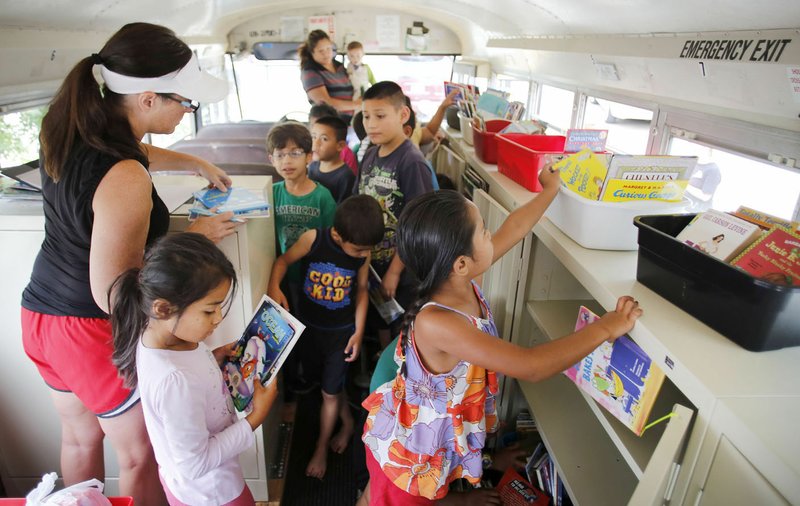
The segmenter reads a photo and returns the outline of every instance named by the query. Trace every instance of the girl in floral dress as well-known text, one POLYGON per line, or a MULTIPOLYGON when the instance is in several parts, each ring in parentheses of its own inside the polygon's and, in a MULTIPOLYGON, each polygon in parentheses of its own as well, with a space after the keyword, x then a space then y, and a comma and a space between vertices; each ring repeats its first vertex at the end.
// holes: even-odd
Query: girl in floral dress
MULTIPOLYGON (((482 475, 482 451, 487 434, 496 430, 497 373, 529 381, 540 381, 569 368, 606 340, 612 341, 629 331, 642 312, 631 296, 620 297, 615 310, 580 331, 532 348, 523 348, 498 338, 490 309, 475 280, 527 234, 559 192, 559 174, 548 166, 539 176, 544 191, 512 213, 493 236, 486 228, 477 207, 456 191, 441 191, 420 196, 409 204, 400 218, 398 230, 398 255, 419 281, 417 301, 406 313, 402 334, 395 352, 401 366, 395 379, 381 386, 363 402, 368 414, 362 438, 366 447, 370 484, 361 502, 385 506, 429 504, 446 497, 450 482, 461 477, 476 485, 482 475)), ((462 498, 489 504, 500 504, 498 495, 490 490, 462 498)))

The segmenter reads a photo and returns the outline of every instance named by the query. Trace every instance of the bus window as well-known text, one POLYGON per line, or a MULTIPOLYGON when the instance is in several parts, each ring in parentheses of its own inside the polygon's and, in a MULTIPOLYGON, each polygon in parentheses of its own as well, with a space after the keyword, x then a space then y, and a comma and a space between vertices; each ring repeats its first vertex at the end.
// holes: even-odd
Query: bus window
POLYGON ((719 168, 721 175, 721 181, 714 194, 712 204, 713 208, 723 211, 733 211, 741 205, 753 208, 772 215, 787 219, 792 219, 800 196, 800 173, 789 169, 780 168, 765 162, 761 162, 733 153, 676 137, 671 137, 668 155, 685 155, 698 156, 698 163, 715 163, 719 168))
POLYGON ((531 85, 530 81, 521 79, 515 77, 502 74, 496 74, 491 87, 504 91, 509 93, 509 101, 516 101, 522 103, 526 108, 525 118, 531 113, 528 108, 529 100, 529 95, 531 91, 531 85))
POLYGON ((39 135, 42 119, 47 111, 48 106, 44 105, 39 107, 17 112, 8 113, 0 116, 0 167, 9 167, 19 165, 39 158, 39 135))
POLYGON ((581 127, 588 129, 599 129, 608 130, 607 149, 613 152, 627 154, 646 154, 651 122, 655 113, 651 110, 609 100, 588 96, 586 99, 585 110, 581 127))
MULTIPOLYGON (((299 62, 295 60, 258 60, 252 55, 235 63, 235 69, 241 103, 243 120, 266 121, 277 121, 287 114, 300 112, 307 113, 310 107, 308 99, 301 83, 299 62)), ((238 105, 233 105, 232 109, 238 109, 238 105)))
MULTIPOLYGON (((564 133, 570 128, 572 116, 575 93, 572 91, 548 85, 542 85, 541 90, 541 96, 537 113, 537 117, 549 124, 551 127, 559 133, 564 133)), ((548 134, 552 133, 548 130, 548 134)))
POLYGON ((450 79, 454 59, 450 56, 431 56, 385 55, 367 54, 364 60, 370 67, 377 81, 389 80, 398 83, 409 98, 416 113, 418 122, 426 122, 430 120, 445 97, 444 92, 444 82, 450 79))

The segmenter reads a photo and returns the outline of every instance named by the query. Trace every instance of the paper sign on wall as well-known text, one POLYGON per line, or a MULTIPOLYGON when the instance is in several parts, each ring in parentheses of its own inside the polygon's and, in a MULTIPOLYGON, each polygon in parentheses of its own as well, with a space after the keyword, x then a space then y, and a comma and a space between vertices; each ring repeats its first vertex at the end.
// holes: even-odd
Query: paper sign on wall
POLYGON ((305 38, 304 27, 305 29, 305 19, 301 16, 282 16, 280 19, 281 41, 286 42, 292 42, 303 41, 305 38))
POLYGON ((796 102, 800 102, 800 67, 787 67, 787 73, 793 97, 796 102))
POLYGON ((310 16, 308 19, 308 26, 309 32, 317 29, 325 31, 329 36, 332 41, 335 41, 335 20, 333 15, 326 15, 324 16, 310 16))
POLYGON ((400 45, 400 17, 396 15, 376 15, 376 36, 379 48, 398 48, 400 45))

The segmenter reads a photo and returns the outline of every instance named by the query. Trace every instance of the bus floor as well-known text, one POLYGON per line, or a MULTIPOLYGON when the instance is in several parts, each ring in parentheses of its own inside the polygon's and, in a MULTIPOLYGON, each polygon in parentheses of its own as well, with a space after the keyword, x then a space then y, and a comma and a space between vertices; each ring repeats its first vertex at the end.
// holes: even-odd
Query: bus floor
MULTIPOLYGON (((321 405, 321 391, 317 388, 306 394, 297 395, 292 437, 282 496, 280 502, 281 506, 351 506, 356 502, 359 491, 366 484, 368 477, 363 443, 360 438, 367 413, 361 406, 361 401, 368 395, 368 389, 363 382, 368 380, 374 366, 371 360, 366 359, 369 363, 368 370, 363 367, 365 363, 358 361, 349 368, 346 389, 350 409, 354 419, 354 432, 349 445, 342 455, 329 450, 325 477, 321 480, 305 476, 306 467, 313 453, 319 431, 319 416, 321 405)), ((377 344, 365 339, 364 353, 371 358, 377 350, 377 344)), ((337 423, 334 434, 339 428, 337 423)))

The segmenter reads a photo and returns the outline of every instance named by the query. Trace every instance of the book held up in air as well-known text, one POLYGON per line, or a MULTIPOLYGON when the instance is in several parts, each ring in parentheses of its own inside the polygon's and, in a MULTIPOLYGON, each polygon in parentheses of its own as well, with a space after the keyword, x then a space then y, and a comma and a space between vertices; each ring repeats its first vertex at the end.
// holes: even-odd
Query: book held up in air
MULTIPOLYGON (((564 372, 568 378, 637 435, 642 434, 651 410, 665 377, 664 373, 638 345, 627 336, 623 336, 611 343, 605 342, 582 360, 564 372)), ((574 331, 579 330, 599 319, 592 311, 581 305, 574 331)))
POLYGON ((222 369, 224 379, 237 410, 242 411, 249 409, 254 391, 254 381, 260 381, 264 386, 274 381, 280 368, 292 350, 305 328, 303 324, 271 298, 264 295, 236 345, 236 353, 225 362, 222 369))
POLYGON ((676 239, 692 247, 727 263, 758 238, 761 233, 761 228, 757 225, 723 212, 714 210, 709 210, 698 214, 676 237, 676 239))
POLYGON ((232 187, 224 192, 215 187, 202 190, 194 193, 195 205, 189 210, 190 216, 207 215, 216 207, 215 213, 219 214, 231 211, 237 216, 246 217, 268 217, 270 207, 264 195, 248 189, 239 187, 232 187))

